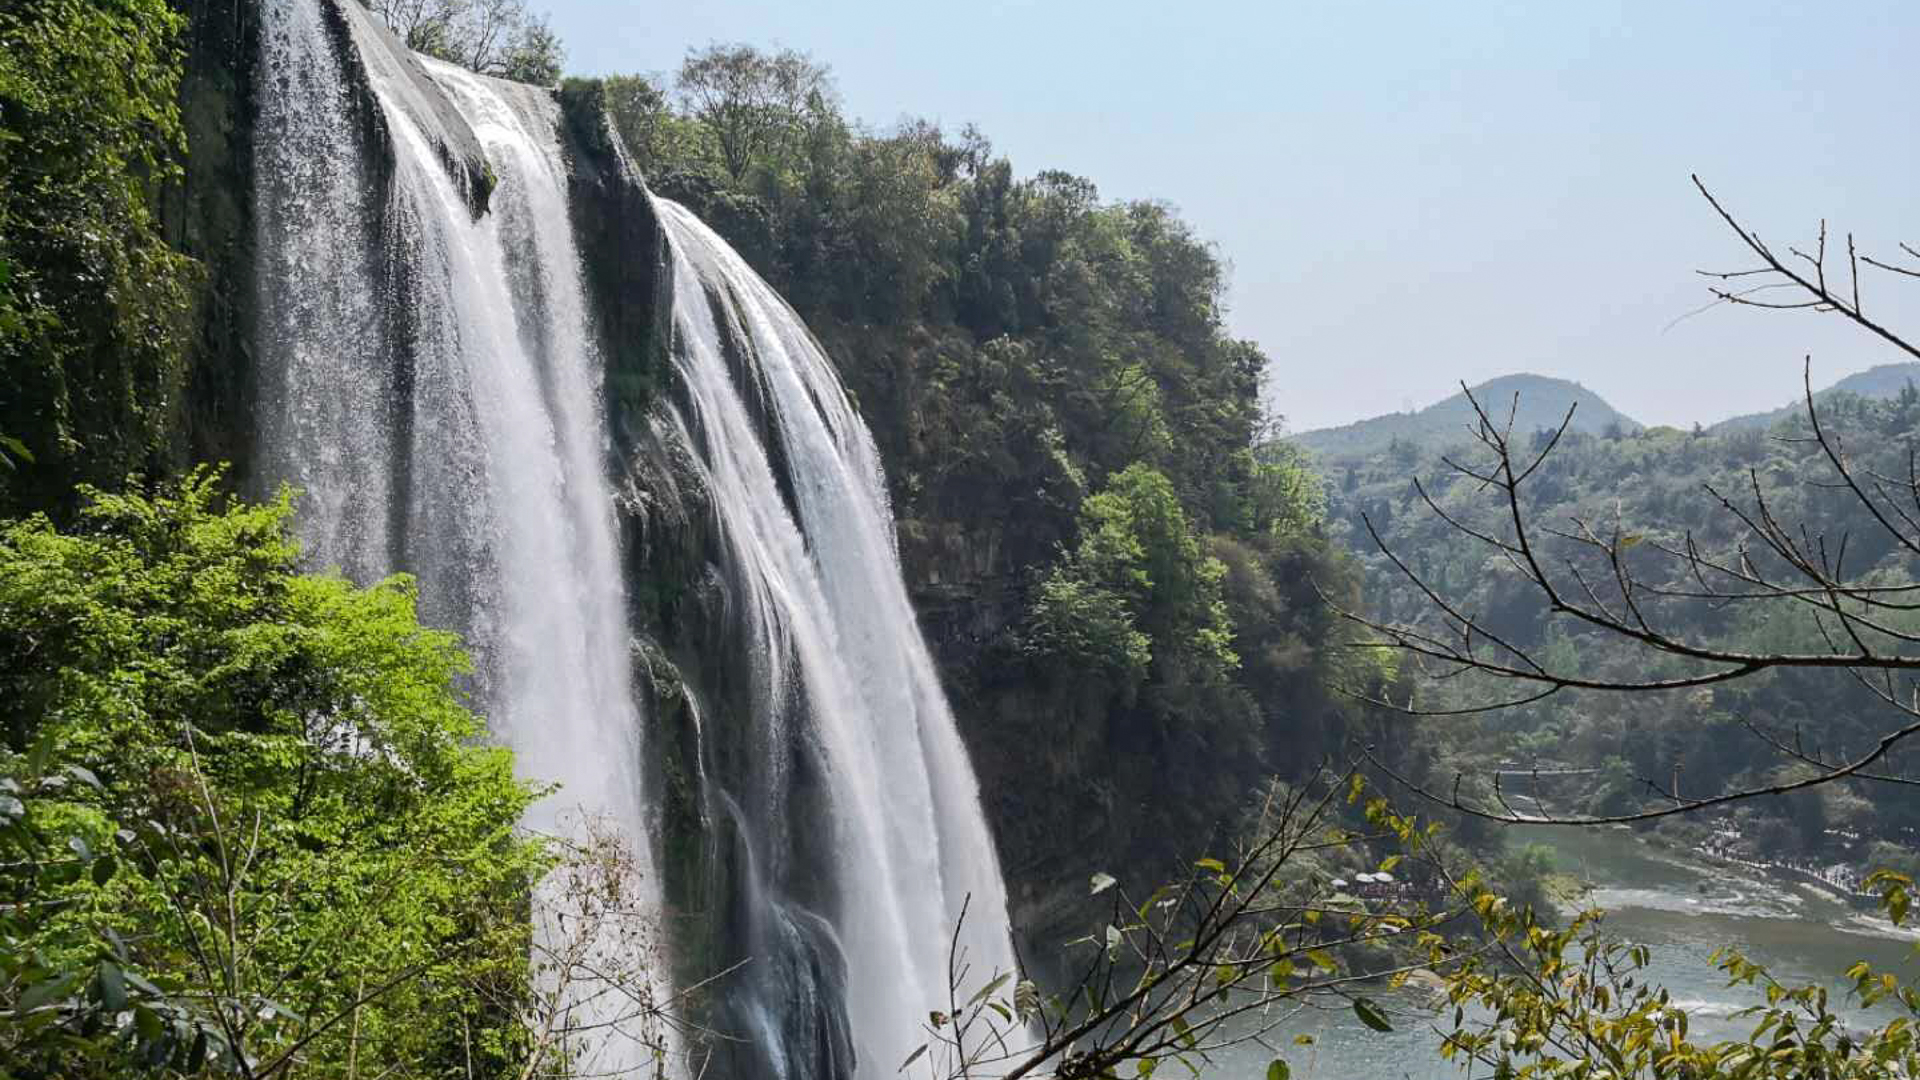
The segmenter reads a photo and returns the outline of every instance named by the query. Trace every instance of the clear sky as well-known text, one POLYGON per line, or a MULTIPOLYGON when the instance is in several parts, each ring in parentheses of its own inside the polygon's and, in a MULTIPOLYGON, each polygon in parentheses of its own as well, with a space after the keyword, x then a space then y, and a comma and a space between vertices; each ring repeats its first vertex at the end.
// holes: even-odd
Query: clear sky
MULTIPOLYGON (((670 72, 690 46, 736 41, 801 49, 833 67, 849 113, 881 127, 910 115, 980 127, 1023 175, 1053 167, 1091 177, 1106 196, 1170 201, 1233 265, 1230 325, 1272 357, 1272 400, 1296 431, 1426 404, 1469 382, 1523 369, 1578 380, 1642 422, 1680 424, 1777 406, 1796 395, 1802 355, 1812 353, 1817 383, 1900 357, 1821 316, 1719 309, 1670 325, 1709 298, 1693 269, 1736 267, 1740 253, 1687 180, 1696 171, 1775 246, 1812 238, 1820 218, 1857 234, 1866 252, 1894 255, 1896 239, 1920 245, 1920 133, 1915 129, 1920 0, 1657 0, 1350 2, 788 0, 546 0, 576 73, 670 72)), ((1920 335, 1920 283, 1869 278, 1868 306, 1920 335)))

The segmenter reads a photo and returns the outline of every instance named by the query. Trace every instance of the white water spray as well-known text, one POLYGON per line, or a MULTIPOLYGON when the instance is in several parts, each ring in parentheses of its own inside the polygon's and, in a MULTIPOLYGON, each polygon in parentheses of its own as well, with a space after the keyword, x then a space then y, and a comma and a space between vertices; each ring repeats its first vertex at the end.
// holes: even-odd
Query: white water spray
POLYGON ((318 2, 262 3, 254 196, 256 215, 261 471, 304 490, 299 529, 313 558, 364 580, 391 570, 390 516, 394 501, 390 377, 392 359, 381 308, 393 300, 380 274, 376 213, 366 185, 349 81, 331 43, 318 2))

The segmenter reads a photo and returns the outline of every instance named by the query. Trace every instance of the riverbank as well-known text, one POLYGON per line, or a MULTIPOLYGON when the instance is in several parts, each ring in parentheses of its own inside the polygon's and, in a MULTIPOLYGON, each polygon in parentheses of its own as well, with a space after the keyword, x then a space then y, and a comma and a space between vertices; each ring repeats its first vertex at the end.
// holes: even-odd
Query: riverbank
POLYGON ((1756 860, 1744 858, 1712 845, 1689 845, 1683 840, 1658 831, 1639 835, 1646 842, 1684 860, 1696 860, 1708 865, 1741 870, 1810 888, 1828 898, 1862 911, 1878 910, 1882 903, 1879 895, 1859 889, 1855 883, 1864 880, 1865 875, 1851 870, 1845 875, 1836 872, 1837 866, 1824 872, 1816 868, 1778 860, 1756 860))

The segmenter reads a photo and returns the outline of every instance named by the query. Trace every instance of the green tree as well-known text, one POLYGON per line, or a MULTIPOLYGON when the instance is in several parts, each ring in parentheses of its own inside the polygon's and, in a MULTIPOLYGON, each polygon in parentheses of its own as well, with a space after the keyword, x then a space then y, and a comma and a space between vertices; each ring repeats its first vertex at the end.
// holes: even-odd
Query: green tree
POLYGON ((1166 475, 1138 463, 1113 477, 1106 488, 1082 503, 1079 545, 1044 583, 1031 619, 1034 639, 1043 649, 1101 646, 1100 659, 1123 671, 1137 671, 1151 655, 1149 642, 1159 643, 1170 657, 1195 659, 1210 675, 1222 676, 1240 662, 1232 650, 1232 628, 1221 589, 1226 567, 1204 549, 1166 475))
POLYGON ((369 0, 368 7, 399 36, 409 49, 465 67, 477 73, 545 86, 558 83, 564 60, 564 47, 546 17, 530 11, 524 0, 369 0))
POLYGON ((792 49, 769 54, 747 45, 716 45, 688 53, 676 76, 676 87, 692 113, 714 133, 726 173, 737 183, 745 178, 750 167, 772 155, 790 154, 798 145, 811 121, 829 112, 834 90, 828 69, 792 49))
POLYGON ((1254 467, 1247 489, 1247 525, 1254 533, 1269 533, 1283 538, 1307 536, 1320 528, 1326 519, 1327 498, 1325 481, 1310 466, 1303 452, 1289 444, 1277 443, 1261 449, 1264 459, 1254 467))
MULTIPOLYGON (((107 961, 143 975, 161 999, 191 999, 246 1076, 276 1075, 274 1065, 344 1075, 356 1059, 402 1075, 440 1075, 465 1063, 505 1062, 519 1053, 513 1003, 527 997, 529 890, 548 864, 542 847, 515 831, 535 792, 514 779, 508 753, 476 741, 483 728, 454 690, 467 665, 453 638, 417 624, 411 584, 400 577, 363 589, 336 577, 298 574, 286 495, 265 506, 223 505, 213 473, 201 471, 158 496, 91 494, 72 533, 32 517, 0 533, 0 771, 18 784, 58 762, 93 781, 45 794, 32 809, 46 835, 70 834, 83 858, 114 858, 119 872, 21 881, 15 861, 0 870, 9 892, 30 897, 36 919, 2 938, 6 967, 88 971, 107 961)), ((118 1075, 145 1013, 90 1027, 79 983, 34 999, 20 979, 0 988, 0 1053, 18 1075, 118 1075)))

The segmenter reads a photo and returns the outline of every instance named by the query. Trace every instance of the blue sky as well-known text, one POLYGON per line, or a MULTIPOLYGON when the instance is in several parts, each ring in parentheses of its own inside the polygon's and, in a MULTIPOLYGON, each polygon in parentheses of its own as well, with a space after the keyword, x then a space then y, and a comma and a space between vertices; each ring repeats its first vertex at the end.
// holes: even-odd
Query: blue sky
MULTIPOLYGON (((1896 239, 1920 245, 1920 176, 1912 56, 1920 37, 1920 4, 1909 0, 1690 2, 1204 2, 853 2, 549 0, 574 72, 669 72, 690 47, 721 40, 798 48, 833 66, 849 113, 883 128, 910 114, 982 128, 1022 175, 1053 167, 1091 177, 1108 196, 1172 202, 1233 265, 1230 325, 1269 353, 1273 404, 1300 430, 1428 403, 1469 382, 1524 369, 1578 380, 1643 422, 1680 424, 1780 405, 1796 394, 1802 355, 1812 353, 1817 381, 1898 358, 1826 317, 1720 309, 1672 324, 1708 299, 1695 267, 1732 268, 1740 253, 1687 180, 1696 171, 1775 246, 1812 237, 1820 218, 1857 233, 1866 251, 1893 254, 1896 239)), ((1867 301, 1883 317, 1920 335, 1920 288, 1869 278, 1867 301)))

